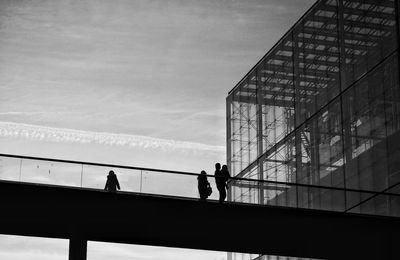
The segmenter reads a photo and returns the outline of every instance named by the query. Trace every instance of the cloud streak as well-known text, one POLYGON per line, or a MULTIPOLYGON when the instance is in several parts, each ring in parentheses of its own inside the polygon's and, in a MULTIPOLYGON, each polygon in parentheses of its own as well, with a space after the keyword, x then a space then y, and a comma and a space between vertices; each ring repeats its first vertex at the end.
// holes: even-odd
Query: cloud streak
POLYGON ((96 144, 114 146, 122 146, 136 148, 157 150, 161 150, 165 152, 174 151, 197 151, 221 153, 225 151, 224 146, 215 146, 192 142, 188 142, 164 139, 148 137, 149 136, 132 135, 112 133, 102 132, 95 132, 61 128, 50 127, 37 125, 26 124, 10 122, 0 122, 0 137, 10 138, 22 138, 32 140, 69 143, 90 144, 96 144))

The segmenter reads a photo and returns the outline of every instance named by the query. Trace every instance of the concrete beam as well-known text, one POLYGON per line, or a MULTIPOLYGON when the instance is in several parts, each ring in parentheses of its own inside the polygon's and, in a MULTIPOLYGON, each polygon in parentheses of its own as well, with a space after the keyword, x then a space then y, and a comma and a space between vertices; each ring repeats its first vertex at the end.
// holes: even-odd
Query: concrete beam
MULTIPOLYGON (((400 255, 397 249, 400 222, 399 218, 369 216, 312 210, 253 205, 225 203, 220 205, 217 201, 201 202, 195 199, 128 193, 108 193, 100 190, 72 188, 0 181, 1 210, 0 219, 0 233, 17 235, 72 239, 77 236, 81 239, 77 244, 87 240, 134 244, 176 247, 211 250, 330 259, 389 259, 400 255)), ((71 240, 72 247, 75 240, 71 240)))

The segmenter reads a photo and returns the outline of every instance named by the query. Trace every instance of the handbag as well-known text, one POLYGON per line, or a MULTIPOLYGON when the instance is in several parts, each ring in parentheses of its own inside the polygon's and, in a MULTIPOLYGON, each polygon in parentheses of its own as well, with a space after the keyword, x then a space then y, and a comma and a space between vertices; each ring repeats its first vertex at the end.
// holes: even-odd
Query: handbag
POLYGON ((212 189, 209 183, 208 182, 207 189, 207 196, 210 196, 212 193, 212 189))

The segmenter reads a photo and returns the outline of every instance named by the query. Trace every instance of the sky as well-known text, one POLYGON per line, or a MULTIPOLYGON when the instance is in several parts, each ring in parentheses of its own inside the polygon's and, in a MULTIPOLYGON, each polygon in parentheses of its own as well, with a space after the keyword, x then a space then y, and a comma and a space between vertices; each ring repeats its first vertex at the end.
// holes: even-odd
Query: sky
MULTIPOLYGON (((228 93, 236 84, 313 3, 314 0, 138 0, 0 0, 0 153, 25 155, 196 172, 203 169, 212 174, 214 162, 226 162, 226 140, 225 99, 228 93)), ((26 243, 16 251, 11 249, 25 239, 2 236, 0 240, 0 259, 17 259, 15 252, 25 253, 29 250, 32 259, 45 259, 40 250, 33 250, 37 243, 26 243)), ((141 254, 121 257, 117 259, 150 259, 144 249, 141 254)), ((224 259, 226 254, 211 251, 208 258, 201 259, 224 259)), ((5 177, 8 160, 2 160, 0 166, 5 177)), ((30 168, 26 167, 23 177, 28 178, 30 168)), ((196 255, 195 251, 178 253, 196 255)), ((96 185, 100 187, 103 183, 101 178, 96 185)), ((102 259, 94 254, 93 259, 102 259)))

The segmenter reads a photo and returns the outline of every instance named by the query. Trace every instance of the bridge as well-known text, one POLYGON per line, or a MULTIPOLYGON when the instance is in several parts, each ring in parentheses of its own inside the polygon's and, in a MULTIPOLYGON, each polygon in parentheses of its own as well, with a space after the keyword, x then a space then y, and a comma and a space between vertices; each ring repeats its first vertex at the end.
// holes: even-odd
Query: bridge
MULTIPOLYGON (((0 233, 5 234, 70 239, 69 260, 86 260, 87 241, 96 241, 173 247, 288 256, 327 259, 386 259, 400 254, 397 250, 398 238, 400 231, 400 218, 394 217, 378 216, 319 210, 228 202, 220 204, 215 200, 203 202, 194 197, 148 194, 137 192, 124 192, 110 193, 99 189, 24 182, 3 179, 0 183, 1 213, 0 218, 0 233)), ((43 161, 52 159, 34 158, 43 161)), ((22 157, 27 160, 32 158, 22 157)))

